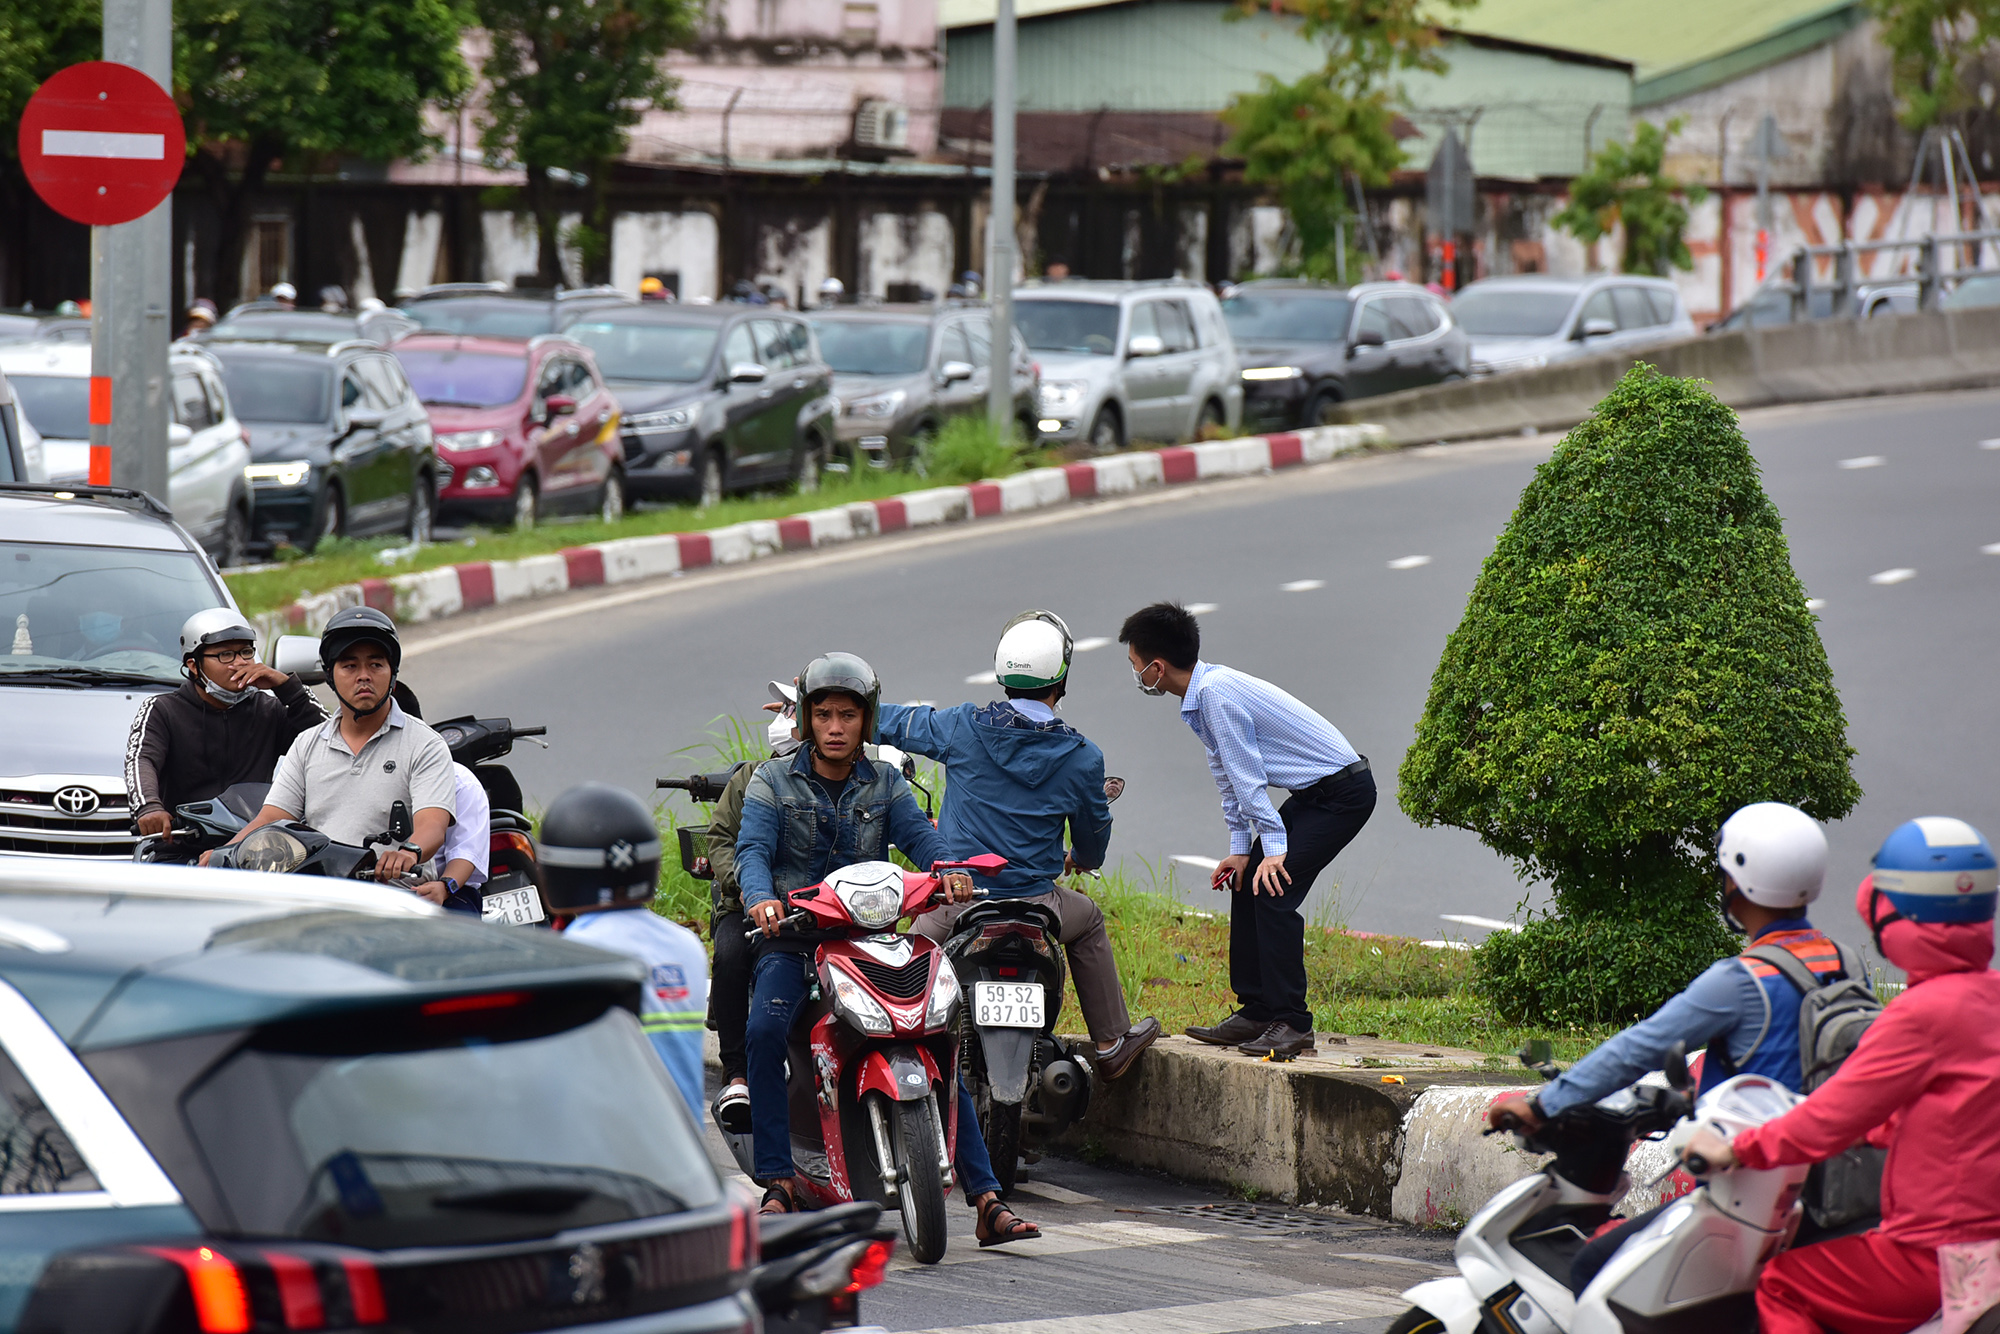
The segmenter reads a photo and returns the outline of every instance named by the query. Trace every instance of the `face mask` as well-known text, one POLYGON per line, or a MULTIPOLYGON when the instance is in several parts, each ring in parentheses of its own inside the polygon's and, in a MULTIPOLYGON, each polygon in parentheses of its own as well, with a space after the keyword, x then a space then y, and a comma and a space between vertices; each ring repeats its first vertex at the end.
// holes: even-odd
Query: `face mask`
POLYGON ((233 707, 251 696, 256 690, 255 686, 237 690, 225 689, 211 680, 204 678, 203 687, 210 696, 226 707, 233 707))
MULTIPOLYGON (((1133 676, 1136 687, 1145 695, 1157 697, 1166 694, 1163 685, 1148 686, 1144 681, 1145 668, 1133 669, 1133 676)), ((1148 668, 1153 664, 1147 664, 1148 668)))
POLYGON ((99 612, 81 614, 78 619, 79 628, 86 639, 93 643, 105 643, 114 639, 122 627, 122 618, 115 614, 99 612))
POLYGON ((771 720, 767 728, 767 742, 775 755, 784 755, 795 749, 799 743, 793 734, 794 721, 788 712, 781 712, 771 720))

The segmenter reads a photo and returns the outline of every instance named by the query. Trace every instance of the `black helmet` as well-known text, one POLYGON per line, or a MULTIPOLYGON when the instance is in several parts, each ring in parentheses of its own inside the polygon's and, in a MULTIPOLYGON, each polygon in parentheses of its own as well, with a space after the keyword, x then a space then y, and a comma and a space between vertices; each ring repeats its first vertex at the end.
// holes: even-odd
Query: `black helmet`
POLYGON ((322 665, 329 673, 340 656, 357 643, 373 641, 381 645, 387 654, 392 672, 399 672, 402 652, 395 623, 389 615, 372 607, 363 606, 342 609, 327 622, 320 639, 320 653, 322 665))
POLYGON ((564 791, 547 809, 542 820, 538 857, 544 894, 552 912, 574 912, 591 908, 647 904, 657 891, 663 844, 650 809, 628 790, 592 781, 564 791))
POLYGON ((874 743, 879 713, 880 682, 871 666, 855 654, 835 652, 814 659, 798 677, 799 728, 801 735, 809 735, 809 706, 821 695, 836 692, 852 695, 862 704, 864 711, 863 738, 874 743))

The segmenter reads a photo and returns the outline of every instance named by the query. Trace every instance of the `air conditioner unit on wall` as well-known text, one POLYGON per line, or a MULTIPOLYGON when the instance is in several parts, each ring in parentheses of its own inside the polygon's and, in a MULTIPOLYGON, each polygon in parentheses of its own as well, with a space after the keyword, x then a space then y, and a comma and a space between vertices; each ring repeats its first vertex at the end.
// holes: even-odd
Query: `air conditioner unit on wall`
POLYGON ((909 147, 909 111, 903 104, 882 100, 869 100, 861 103, 855 115, 854 138, 856 146, 862 149, 891 152, 906 152, 909 147))

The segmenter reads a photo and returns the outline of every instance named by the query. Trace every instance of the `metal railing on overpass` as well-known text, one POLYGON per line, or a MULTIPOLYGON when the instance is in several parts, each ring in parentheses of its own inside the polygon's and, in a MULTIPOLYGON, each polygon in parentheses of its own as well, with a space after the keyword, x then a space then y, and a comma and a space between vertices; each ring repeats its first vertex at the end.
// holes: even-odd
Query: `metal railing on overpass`
POLYGON ((1844 313, 1851 309, 1861 289, 1915 280, 1918 310, 1935 310, 1948 287, 1972 273, 2000 273, 2000 269, 1981 266, 1988 243, 2000 243, 2000 230, 1981 230, 1955 233, 1934 233, 1911 239, 1843 242, 1835 245, 1805 246, 1795 250, 1789 262, 1793 321, 1807 318, 1817 286, 1831 287, 1832 311, 1844 313), (1915 251, 1914 273, 1896 265, 1899 271, 1886 275, 1859 276, 1860 260, 1863 256, 1900 251, 1915 251), (1832 258, 1833 282, 1822 286, 1814 283, 1818 260, 1832 258), (1970 266, 1959 263, 1969 257, 1970 266), (1944 267, 1948 257, 1953 266, 1944 267))

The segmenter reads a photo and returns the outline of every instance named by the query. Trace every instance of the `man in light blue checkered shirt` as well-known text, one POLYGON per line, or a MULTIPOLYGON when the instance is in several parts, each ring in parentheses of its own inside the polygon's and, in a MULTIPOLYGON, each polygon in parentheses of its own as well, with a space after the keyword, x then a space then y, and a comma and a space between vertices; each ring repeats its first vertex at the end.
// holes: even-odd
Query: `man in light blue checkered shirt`
POLYGON ((1200 632, 1194 615, 1176 603, 1156 603, 1131 615, 1120 630, 1139 689, 1150 695, 1172 694, 1181 698, 1181 716, 1203 742, 1230 835, 1229 856, 1218 864, 1213 887, 1231 891, 1231 981, 1240 1009, 1213 1027, 1189 1027, 1187 1035, 1214 1045, 1236 1046, 1249 1055, 1293 1055, 1315 1051, 1304 961, 1304 923, 1299 909, 1318 875, 1363 827, 1375 807, 1376 789, 1368 763, 1333 725, 1288 693, 1255 677, 1200 660, 1200 632), (1267 789, 1275 785, 1290 795, 1274 810, 1267 789))

